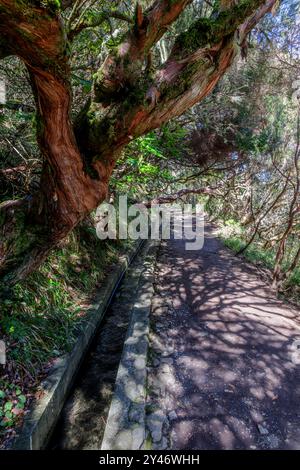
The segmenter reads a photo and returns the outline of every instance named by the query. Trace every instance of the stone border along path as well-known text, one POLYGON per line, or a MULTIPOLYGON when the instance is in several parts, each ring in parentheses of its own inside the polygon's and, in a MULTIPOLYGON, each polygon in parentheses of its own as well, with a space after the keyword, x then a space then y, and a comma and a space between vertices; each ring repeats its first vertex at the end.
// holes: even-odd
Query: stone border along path
POLYGON ((140 283, 140 279, 144 269, 144 262, 150 245, 146 242, 128 269, 116 294, 108 309, 104 319, 79 373, 62 411, 48 446, 49 449, 72 450, 99 450, 105 430, 106 422, 113 396, 117 374, 122 355, 124 344, 130 323, 140 283))
POLYGON ((49 438, 50 434, 56 423, 72 385, 78 369, 86 354, 93 338, 103 318, 113 296, 115 291, 120 283, 129 265, 144 243, 139 239, 130 250, 128 254, 121 256, 117 265, 113 271, 99 291, 95 303, 91 305, 85 324, 70 354, 68 354, 58 359, 51 372, 43 382, 40 387, 44 395, 37 402, 33 402, 30 412, 25 418, 22 429, 12 444, 12 450, 38 450, 45 447, 49 438))
POLYGON ((154 270, 159 242, 150 240, 148 251, 144 263, 144 270, 141 276, 135 303, 133 307, 131 320, 129 326, 117 375, 114 393, 109 412, 102 444, 101 450, 135 450, 147 448, 146 417, 146 391, 147 371, 146 367, 149 341, 149 321, 151 305, 154 289, 154 270))

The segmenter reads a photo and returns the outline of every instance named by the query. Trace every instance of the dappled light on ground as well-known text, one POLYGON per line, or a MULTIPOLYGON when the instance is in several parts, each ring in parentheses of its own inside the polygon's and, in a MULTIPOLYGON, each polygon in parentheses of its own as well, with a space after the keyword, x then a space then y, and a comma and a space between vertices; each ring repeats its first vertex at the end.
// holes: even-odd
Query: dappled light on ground
POLYGON ((175 449, 202 449, 300 448, 299 415, 300 383, 299 367, 292 360, 293 342, 300 337, 299 312, 276 298, 252 268, 233 256, 213 235, 213 231, 210 227, 206 232, 205 248, 199 252, 184 251, 184 241, 173 240, 165 242, 161 250, 157 272, 156 296, 153 301, 153 321, 152 348, 154 357, 149 378, 150 383, 149 404, 164 410, 165 418, 163 430, 169 447, 175 449))

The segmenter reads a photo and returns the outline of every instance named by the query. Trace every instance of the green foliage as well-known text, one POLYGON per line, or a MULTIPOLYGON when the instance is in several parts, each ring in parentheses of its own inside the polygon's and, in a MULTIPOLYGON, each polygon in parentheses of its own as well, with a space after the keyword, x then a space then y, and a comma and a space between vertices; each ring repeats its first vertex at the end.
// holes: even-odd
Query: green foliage
POLYGON ((265 154, 280 146, 284 138, 285 131, 285 127, 289 121, 290 117, 290 110, 291 104, 287 98, 281 96, 265 94, 267 95, 261 97, 261 106, 264 110, 263 121, 263 125, 255 126, 253 120, 254 116, 251 110, 252 103, 242 103, 238 106, 239 110, 239 114, 237 116, 237 121, 242 122, 244 121, 248 126, 242 127, 237 136, 237 143, 240 149, 241 150, 258 155, 265 154))
MULTIPOLYGON (((130 199, 141 201, 176 192, 183 188, 213 187, 213 196, 202 196, 208 215, 224 222, 221 233, 224 243, 235 252, 244 247, 253 232, 253 219, 264 207, 266 194, 273 200, 282 188, 289 169, 295 143, 295 111, 291 100, 292 84, 299 66, 298 53, 286 39, 292 21, 288 17, 280 21, 271 19, 252 35, 247 63, 236 62, 231 71, 204 101, 180 119, 131 142, 117 163, 110 185, 111 193, 127 193, 130 199), (272 39, 274 49, 263 39, 264 27, 272 39), (200 134, 194 149, 189 144, 194 132, 200 134), (281 173, 274 169, 274 161, 281 173)), ((101 243, 95 239, 94 229, 85 225, 76 231, 44 264, 38 271, 13 289, 12 296, 1 304, 0 331, 6 342, 10 366, 8 376, 0 380, 0 425, 5 431, 15 424, 28 402, 26 393, 40 380, 52 360, 70 350, 86 318, 86 307, 94 290, 105 278, 104 266, 111 266, 125 246, 119 242, 101 243)), ((71 82, 73 94, 73 118, 81 113, 91 125, 92 131, 82 148, 85 152, 86 171, 93 176, 90 159, 100 158, 99 141, 106 152, 111 151, 112 142, 117 135, 116 117, 110 110, 111 103, 120 102, 119 115, 127 116, 136 112, 136 106, 146 107, 145 96, 163 60, 159 44, 153 47, 149 67, 141 61, 131 65, 125 52, 124 66, 132 71, 130 80, 108 94, 101 66, 108 53, 115 54, 128 29, 128 23, 107 16, 119 6, 133 16, 135 2, 114 2, 104 0, 88 5, 84 1, 68 27, 81 30, 70 47, 71 82), (85 114, 92 97, 102 99, 102 105, 97 103, 85 114)), ((34 133, 41 134, 41 122, 34 114, 35 105, 29 85, 28 72, 19 60, 10 57, 4 61, 1 76, 8 84, 8 101, 21 104, 13 109, 0 109, 0 169, 12 168, 26 164, 26 169, 12 177, 1 176, 1 200, 14 199, 37 191, 42 161, 34 133)), ((204 46, 211 46, 226 35, 230 41, 238 23, 258 4, 258 0, 242 0, 234 7, 234 11, 219 13, 219 1, 213 2, 213 8, 205 2, 192 2, 175 23, 170 26, 164 35, 166 54, 176 50, 180 58, 204 46)), ((259 234, 244 254, 248 261, 273 269, 277 240, 286 225, 286 217, 293 188, 292 183, 285 197, 264 220, 259 234)), ((191 73, 198 69, 199 61, 187 64, 169 93, 169 97, 176 97, 191 86, 191 73)), ((288 240, 282 269, 287 270, 299 242, 299 217, 288 240)), ((32 4, 42 6, 54 16, 62 4, 57 0, 32 0, 32 4)), ((286 288, 300 289, 300 270, 298 266, 285 284, 286 288)), ((220 57, 211 49, 211 54, 204 58, 215 68, 220 57)), ((11 242, 25 248, 27 241, 21 235, 11 242)), ((20 8, 26 9, 29 2, 19 0, 20 8)), ((70 12, 65 10, 62 14, 67 24, 70 12)), ((143 4, 144 10, 150 3, 145 0, 143 4)), ((121 66, 116 72, 123 75, 121 66)))
POLYGON ((41 380, 47 373, 54 359, 70 351, 79 333, 86 325, 88 308, 93 301, 96 291, 104 280, 119 256, 125 252, 131 241, 112 241, 102 242, 97 239, 94 227, 85 223, 72 233, 60 248, 47 259, 40 269, 28 277, 24 283, 15 286, 9 298, 3 299, 0 304, 0 337, 5 341, 6 347, 7 364, 0 379, 0 437, 7 438, 15 426, 19 425, 26 409, 41 380))
POLYGON ((61 7, 61 0, 42 0, 41 4, 44 6, 48 7, 52 10, 59 10, 61 7))
MULTIPOLYGON (((219 226, 218 233, 225 245, 235 253, 237 253, 245 247, 247 239, 246 240, 245 232, 237 221, 229 219, 219 226)), ((265 249, 258 237, 256 240, 243 252, 243 256, 249 261, 254 264, 268 269, 273 271, 275 264, 276 249, 265 249)), ((299 265, 285 282, 285 290, 291 298, 299 302, 300 298, 299 296, 300 292, 300 267, 299 265)), ((288 250, 289 255, 283 264, 282 268, 284 273, 288 268, 293 255, 293 250, 288 250)))
POLYGON ((27 399, 19 386, 14 383, 11 383, 4 379, 0 378, 0 435, 4 434, 7 428, 9 428, 16 424, 23 415, 25 406, 27 399))
MULTIPOLYGON (((274 266, 274 251, 265 250, 256 245, 251 245, 244 253, 245 258, 251 262, 255 264, 263 266, 272 269, 274 266)), ((223 238, 225 246, 226 246, 232 250, 236 253, 245 247, 246 243, 244 239, 238 238, 233 237, 231 238, 223 238)))
POLYGON ((76 337, 79 325, 84 318, 85 312, 84 304, 97 284, 103 280, 106 274, 104 267, 115 261, 120 250, 124 249, 125 245, 117 242, 100 242, 95 235, 88 232, 87 228, 81 228, 81 238, 78 232, 71 235, 65 245, 49 258, 38 271, 33 274, 22 284, 15 287, 11 299, 3 300, 1 307, 1 314, 0 331, 7 341, 9 361, 12 367, 19 371, 20 367, 32 376, 38 375, 43 367, 51 358, 69 351, 76 337))
POLYGON ((297 287, 299 290, 300 282, 300 266, 298 266, 293 272, 289 278, 287 282, 287 287, 297 287))
POLYGON ((201 17, 194 22, 192 24, 188 29, 177 36, 175 43, 178 53, 180 56, 188 54, 198 49, 216 44, 226 36, 233 34, 238 26, 252 13, 253 13, 260 3, 259 0, 241 0, 231 8, 206 18, 201 17))
POLYGON ((183 153, 186 149, 186 139, 187 131, 175 123, 171 124, 163 127, 159 132, 153 131, 144 136, 132 141, 128 146, 122 157, 119 161, 115 172, 111 181, 111 188, 120 193, 125 192, 134 198, 139 197, 154 197, 160 194, 161 188, 172 185, 174 178, 169 163, 171 158, 179 166, 183 159, 183 153))

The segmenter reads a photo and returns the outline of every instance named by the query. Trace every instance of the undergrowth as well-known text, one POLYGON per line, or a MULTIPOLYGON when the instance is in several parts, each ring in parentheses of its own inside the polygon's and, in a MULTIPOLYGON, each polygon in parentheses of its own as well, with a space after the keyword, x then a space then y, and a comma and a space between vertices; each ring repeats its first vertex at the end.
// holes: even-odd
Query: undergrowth
POLYGON ((126 252, 128 241, 99 241, 96 237, 94 227, 81 226, 68 237, 55 253, 51 255, 38 271, 29 276, 23 283, 16 286, 9 297, 0 303, 0 339, 4 340, 6 348, 6 366, 0 365, 0 438, 3 442, 14 435, 16 426, 21 420, 32 398, 39 393, 38 389, 42 378, 46 375, 54 360, 71 349, 80 330, 93 295, 121 253, 126 252))
MULTIPOLYGON (((218 234, 222 240, 225 246, 231 249, 234 253, 238 253, 246 244, 245 234, 243 229, 237 221, 230 219, 220 224, 218 234)), ((244 258, 256 265, 267 269, 271 271, 273 270, 275 263, 275 256, 276 254, 274 249, 265 249, 259 239, 256 239, 243 253, 244 258)), ((298 266, 284 284, 281 294, 288 299, 300 304, 300 266, 298 266)), ((284 271, 288 268, 289 262, 286 260, 282 267, 283 271, 284 271)))

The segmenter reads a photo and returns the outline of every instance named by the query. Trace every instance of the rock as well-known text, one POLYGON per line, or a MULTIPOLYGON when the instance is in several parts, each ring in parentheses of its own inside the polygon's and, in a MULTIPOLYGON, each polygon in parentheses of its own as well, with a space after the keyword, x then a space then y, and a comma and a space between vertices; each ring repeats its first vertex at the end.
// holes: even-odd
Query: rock
POLYGON ((128 417, 130 422, 140 423, 143 421, 144 411, 144 405, 142 404, 134 404, 134 406, 131 406, 128 417))
POLYGON ((163 435, 161 442, 159 446, 159 449, 164 450, 168 449, 168 442, 166 437, 164 436, 163 435))
POLYGON ((162 351, 161 355, 163 356, 161 357, 169 357, 170 355, 173 351, 173 349, 166 348, 168 349, 166 350, 162 351))
POLYGON ((170 420, 174 420, 177 419, 177 414, 175 410, 171 411, 168 415, 168 416, 170 420))
POLYGON ((162 411, 158 410, 147 417, 147 426, 149 431, 150 431, 152 439, 155 442, 159 442, 162 438, 162 429, 166 418, 162 411))
POLYGON ((115 439, 115 445, 114 449, 116 450, 127 449, 131 449, 132 447, 132 432, 129 430, 125 430, 120 432, 117 434, 117 439, 115 439))
POLYGON ((267 435, 269 433, 268 429, 260 424, 257 424, 257 427, 261 435, 267 435))
POLYGON ((161 362, 160 373, 165 374, 172 374, 172 369, 169 363, 166 363, 162 358, 161 362))
POLYGON ((163 359, 162 357, 161 363, 163 363, 171 365, 173 364, 173 359, 168 357, 164 357, 163 359))
POLYGON ((154 443, 155 442, 159 442, 161 440, 162 436, 162 435, 161 431, 155 431, 151 433, 151 435, 154 443))
POLYGON ((146 362, 144 357, 141 355, 140 355, 135 359, 134 363, 134 367, 139 370, 144 370, 146 366, 146 362))
POLYGON ((136 428, 132 431, 133 446, 135 450, 137 450, 141 448, 144 442, 145 438, 145 431, 143 426, 140 426, 136 428))
POLYGON ((224 415, 226 414, 226 410, 219 404, 216 405, 215 413, 218 415, 224 415))

